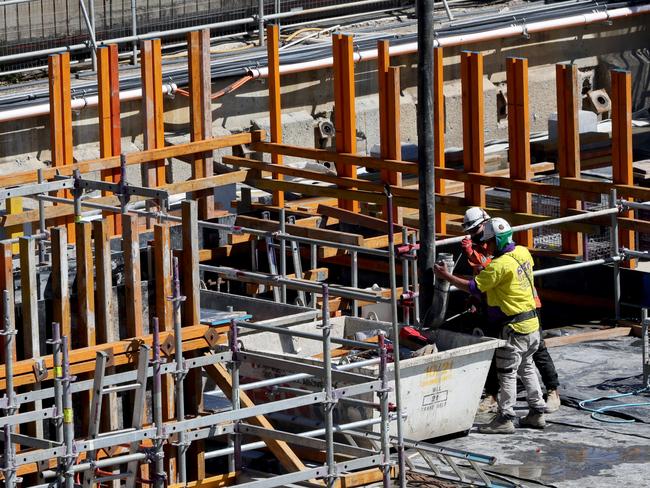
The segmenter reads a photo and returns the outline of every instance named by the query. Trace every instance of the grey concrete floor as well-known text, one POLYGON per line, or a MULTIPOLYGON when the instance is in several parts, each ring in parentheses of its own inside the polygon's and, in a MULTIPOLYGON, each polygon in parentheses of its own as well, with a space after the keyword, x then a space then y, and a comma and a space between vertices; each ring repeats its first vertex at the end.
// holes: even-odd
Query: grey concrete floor
MULTIPOLYGON (((576 404, 575 400, 632 391, 642 387, 641 341, 631 336, 618 339, 571 345, 550 349, 562 383, 563 405, 558 412, 546 416, 548 424, 546 430, 519 429, 512 435, 480 435, 474 427, 469 435, 439 443, 439 445, 496 456, 499 462, 489 469, 527 486, 551 486, 560 488, 587 487, 594 488, 618 485, 628 487, 650 486, 650 406, 637 407, 628 411, 639 420, 633 423, 608 423, 593 419, 589 412, 565 404, 576 404)), ((648 392, 621 399, 620 402, 650 402, 648 392)), ((521 417, 527 413, 526 405, 523 401, 518 404, 521 417)), ((492 418, 477 416, 475 426, 487 422, 492 418)), ((599 406, 610 404, 602 401, 599 406)))

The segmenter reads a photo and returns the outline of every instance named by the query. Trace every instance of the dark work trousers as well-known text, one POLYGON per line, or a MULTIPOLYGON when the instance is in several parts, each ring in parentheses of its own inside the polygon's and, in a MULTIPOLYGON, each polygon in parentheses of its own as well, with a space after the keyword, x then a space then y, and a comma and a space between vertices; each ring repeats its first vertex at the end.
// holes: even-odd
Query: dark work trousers
MULTIPOLYGON (((544 340, 542 340, 537 351, 533 356, 533 360, 540 373, 543 383, 547 391, 556 390, 559 386, 559 379, 552 359, 545 344, 544 340)), ((493 357, 485 384, 485 391, 486 395, 491 395, 496 397, 499 390, 499 384, 496 367, 495 357, 493 357)))

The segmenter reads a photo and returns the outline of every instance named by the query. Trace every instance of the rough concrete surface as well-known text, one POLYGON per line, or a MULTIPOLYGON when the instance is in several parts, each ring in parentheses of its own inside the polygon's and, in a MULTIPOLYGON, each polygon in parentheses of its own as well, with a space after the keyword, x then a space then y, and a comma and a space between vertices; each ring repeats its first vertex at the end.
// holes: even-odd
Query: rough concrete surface
MULTIPOLYGON (((650 405, 632 411, 647 422, 622 423, 608 423, 594 420, 587 411, 567 406, 565 401, 581 390, 589 391, 593 397, 628 391, 632 388, 641 386, 641 340, 631 337, 624 337, 619 339, 570 345, 550 349, 562 383, 563 405, 559 411, 546 416, 548 424, 546 430, 519 429, 512 435, 480 435, 474 428, 468 436, 443 442, 444 446, 496 456, 499 462, 490 471, 511 477, 527 486, 551 486, 560 488, 607 487, 617 484, 621 486, 647 486, 650 478, 650 466, 647 455, 650 436, 650 424, 646 421, 650 413, 650 405)), ((646 393, 621 401, 638 402, 650 402, 650 396, 646 393)), ((491 416, 477 416, 476 425, 489 421, 491 416)), ((528 407, 520 401, 518 415, 525 415, 528 407)), ((598 404, 602 406, 612 403, 608 401, 598 404)))

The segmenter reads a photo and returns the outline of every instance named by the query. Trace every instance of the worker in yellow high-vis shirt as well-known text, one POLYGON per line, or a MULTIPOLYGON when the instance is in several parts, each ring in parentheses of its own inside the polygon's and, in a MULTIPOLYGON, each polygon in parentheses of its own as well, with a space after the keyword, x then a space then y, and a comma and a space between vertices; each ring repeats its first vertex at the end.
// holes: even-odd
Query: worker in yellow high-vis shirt
POLYGON ((512 239, 512 228, 503 218, 492 218, 485 223, 482 239, 494 259, 475 277, 468 280, 455 276, 448 272, 444 265, 434 265, 436 276, 471 294, 486 293, 488 307, 487 314, 490 322, 501 327, 501 337, 508 343, 496 351, 496 364, 500 387, 498 398, 498 414, 492 422, 479 428, 479 432, 493 434, 506 434, 514 432, 515 407, 517 392, 517 374, 519 373, 526 389, 530 410, 527 416, 519 420, 521 427, 545 428, 544 412, 546 407, 533 361, 533 356, 540 344, 540 324, 537 316, 533 282, 533 259, 526 247, 515 245, 512 239))

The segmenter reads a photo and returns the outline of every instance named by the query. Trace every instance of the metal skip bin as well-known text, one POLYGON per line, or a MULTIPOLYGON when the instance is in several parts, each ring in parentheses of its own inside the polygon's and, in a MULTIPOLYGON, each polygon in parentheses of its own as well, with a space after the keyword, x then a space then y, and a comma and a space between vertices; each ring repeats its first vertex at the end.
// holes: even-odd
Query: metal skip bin
MULTIPOLYGON (((503 341, 493 338, 473 336, 445 330, 437 330, 430 334, 438 349, 435 353, 423 356, 401 359, 402 410, 406 416, 404 423, 404 437, 415 440, 423 440, 468 431, 472 426, 494 350, 502 345, 503 341)), ((284 359, 306 364, 320 364, 321 344, 316 341, 295 337, 288 341, 272 340, 272 333, 264 332, 251 334, 242 338, 244 349, 272 354, 284 359)), ((352 338, 357 332, 383 330, 390 339, 390 323, 347 317, 339 317, 331 320, 332 337, 352 338)), ((357 396, 362 402, 339 400, 335 414, 338 422, 343 423, 379 416, 379 411, 368 406, 368 402, 377 402, 376 396, 357 396)), ((268 366, 256 366, 241 372, 252 381, 282 376, 282 372, 268 366)), ((282 388, 277 389, 271 394, 291 396, 291 388, 320 389, 320 379, 310 378, 284 386, 289 393, 282 393, 282 388)), ((304 409, 293 414, 309 419, 309 423, 323 418, 319 408, 309 412, 304 409)), ((346 371, 378 376, 378 364, 346 371)), ((387 369, 391 391, 389 401, 394 404, 394 366, 391 361, 387 369)), ((287 327, 298 331, 316 332, 318 323, 311 323, 287 327)), ((342 361, 355 355, 353 350, 350 355, 341 355, 342 361)), ((396 426, 391 425, 391 435, 396 435, 396 426)), ((346 385, 338 383, 337 387, 346 385)), ((377 424, 375 430, 380 431, 377 424)))

